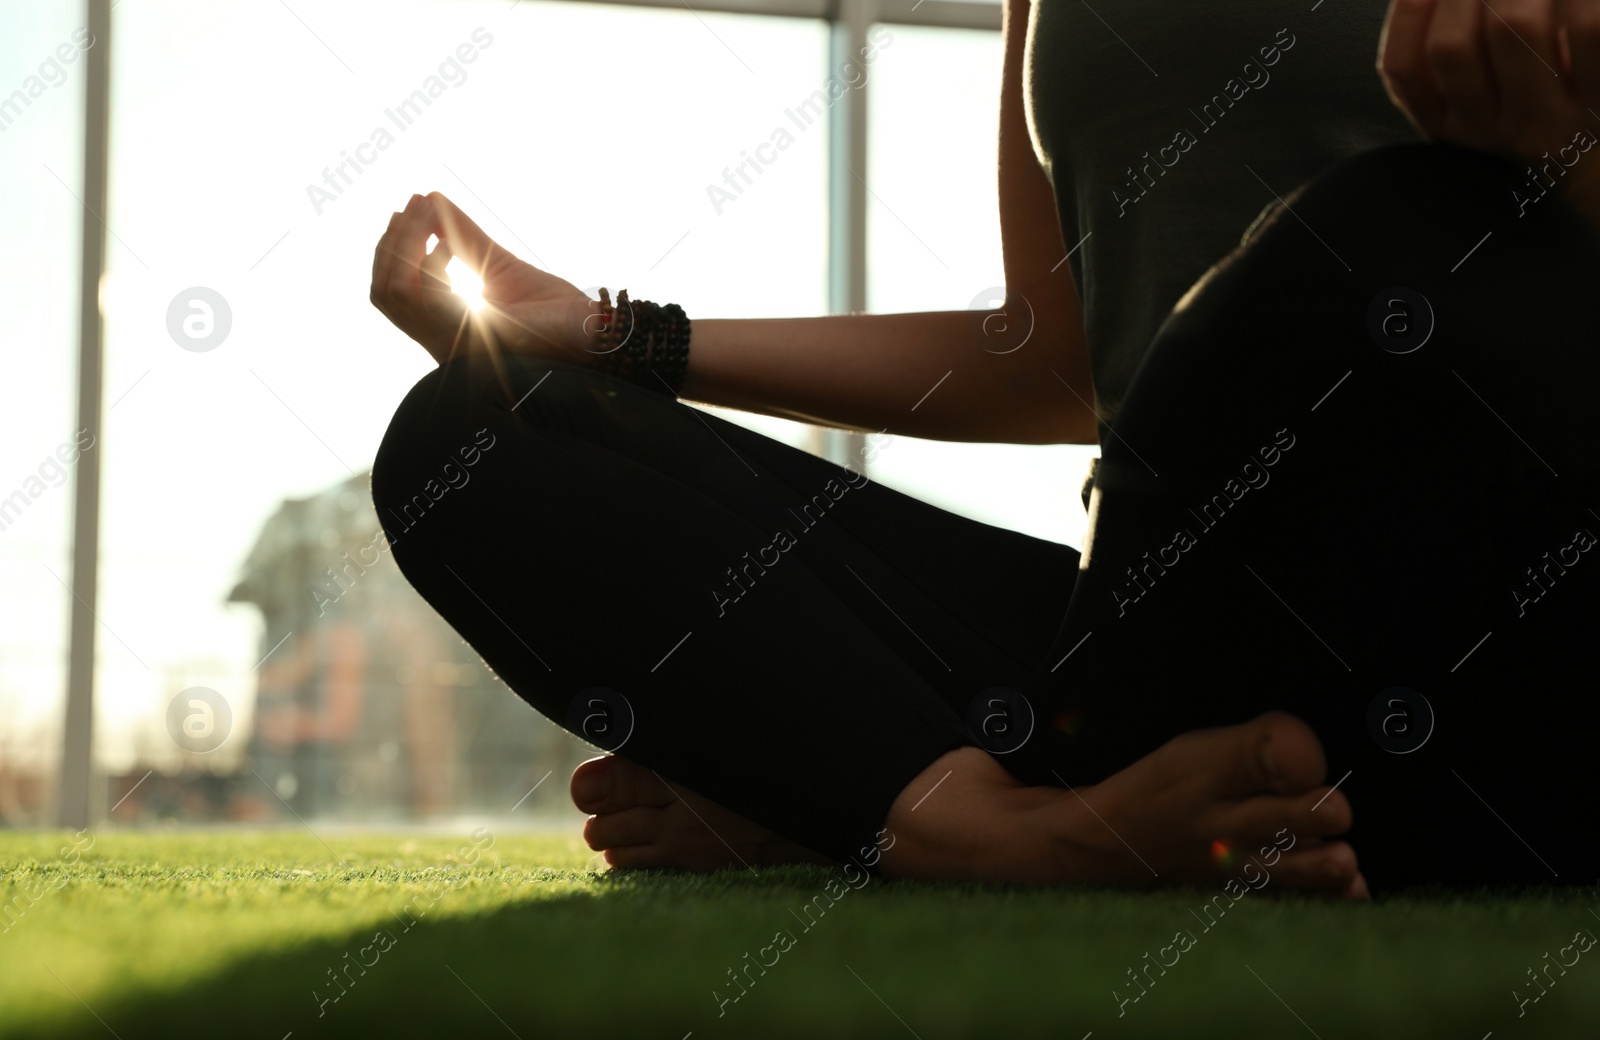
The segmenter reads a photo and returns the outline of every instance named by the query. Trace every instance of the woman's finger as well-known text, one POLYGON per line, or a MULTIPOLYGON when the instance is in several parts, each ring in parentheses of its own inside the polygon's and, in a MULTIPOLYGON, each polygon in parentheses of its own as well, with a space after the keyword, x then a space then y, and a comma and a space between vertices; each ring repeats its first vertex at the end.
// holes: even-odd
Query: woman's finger
POLYGON ((388 281, 388 290, 392 299, 408 310, 415 308, 420 301, 421 287, 421 262, 427 256, 426 243, 432 232, 429 228, 431 218, 430 207, 425 199, 415 195, 404 211, 392 239, 393 258, 388 281))
POLYGON ((1447 108, 1441 89, 1434 76, 1426 51, 1429 31, 1439 0, 1392 0, 1380 37, 1378 67, 1391 99, 1424 134, 1431 135, 1442 127, 1447 108))
POLYGON ((394 256, 393 251, 393 242, 396 230, 404 214, 397 211, 392 216, 374 251, 370 298, 373 303, 386 313, 387 293, 394 256))
POLYGON ((425 197, 434 217, 432 228, 442 241, 448 243, 454 254, 461 257, 474 271, 481 272, 492 258, 495 250, 501 248, 483 230, 442 193, 434 192, 425 197))
POLYGON ((1580 107, 1588 112, 1600 111, 1600 0, 1569 0, 1565 5, 1565 21, 1570 55, 1572 91, 1580 107))
POLYGON ((1535 154, 1552 146, 1554 136, 1564 142, 1571 137, 1571 131, 1558 129, 1571 105, 1557 71, 1560 61, 1554 0, 1482 0, 1485 7, 1484 34, 1493 76, 1498 86, 1502 138, 1521 154, 1535 154))
POLYGON ((1431 69, 1447 104, 1441 135, 1447 139, 1482 148, 1493 148, 1500 144, 1495 137, 1498 121, 1498 95, 1483 33, 1485 0, 1440 0, 1428 33, 1425 49, 1431 69))
POLYGON ((457 350, 462 336, 467 332, 466 321, 469 309, 464 298, 455 293, 445 269, 454 257, 450 247, 441 238, 432 252, 426 255, 419 266, 420 292, 417 302, 418 311, 430 325, 450 332, 452 339, 450 351, 452 355, 457 350))

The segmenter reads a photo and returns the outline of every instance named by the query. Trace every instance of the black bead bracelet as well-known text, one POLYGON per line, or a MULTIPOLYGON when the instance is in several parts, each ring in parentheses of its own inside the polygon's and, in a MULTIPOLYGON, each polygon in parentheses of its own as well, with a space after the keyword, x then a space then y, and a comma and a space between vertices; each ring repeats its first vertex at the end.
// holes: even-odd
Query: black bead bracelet
POLYGON ((600 326, 596 336, 599 346, 590 350, 599 355, 599 369, 675 398, 685 382, 691 325, 683 309, 677 304, 660 305, 650 301, 630 299, 626 289, 619 291, 616 306, 612 305, 608 290, 600 288, 600 326))

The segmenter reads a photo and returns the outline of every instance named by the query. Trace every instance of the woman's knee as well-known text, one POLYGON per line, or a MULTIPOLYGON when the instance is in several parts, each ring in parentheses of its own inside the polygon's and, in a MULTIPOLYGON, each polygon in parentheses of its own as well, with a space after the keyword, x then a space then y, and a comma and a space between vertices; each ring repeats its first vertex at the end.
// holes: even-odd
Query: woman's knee
POLYGON ((503 444, 528 422, 538 426, 553 410, 528 407, 527 400, 536 390, 547 398, 568 398, 584 389, 583 369, 564 363, 524 357, 475 355, 448 363, 426 374, 412 388, 395 411, 376 454, 371 478, 374 506, 392 537, 414 525, 425 510, 468 484, 487 453, 509 450, 503 444))
POLYGON ((414 385, 393 414, 375 457, 372 472, 373 505, 392 538, 397 534, 394 525, 409 526, 454 484, 460 484, 466 464, 478 462, 483 447, 470 428, 478 412, 477 398, 464 365, 457 363, 431 370, 414 385))
POLYGON ((1596 364, 1573 348, 1600 317, 1600 300, 1577 289, 1583 278, 1600 278, 1600 230, 1560 202, 1526 213, 1513 199, 1527 172, 1505 158, 1452 145, 1417 142, 1372 149, 1342 160, 1301 186, 1257 220, 1235 250, 1212 267, 1182 299, 1157 334, 1148 365, 1187 381, 1195 364, 1239 376, 1239 386, 1261 386, 1263 369, 1283 372, 1282 388, 1324 393, 1322 366, 1335 378, 1375 366, 1386 379, 1396 374, 1474 378, 1567 376, 1591 389, 1596 364), (1207 344, 1189 361, 1175 364, 1170 340, 1207 344), (1309 368, 1318 369, 1310 387, 1296 385, 1309 368))

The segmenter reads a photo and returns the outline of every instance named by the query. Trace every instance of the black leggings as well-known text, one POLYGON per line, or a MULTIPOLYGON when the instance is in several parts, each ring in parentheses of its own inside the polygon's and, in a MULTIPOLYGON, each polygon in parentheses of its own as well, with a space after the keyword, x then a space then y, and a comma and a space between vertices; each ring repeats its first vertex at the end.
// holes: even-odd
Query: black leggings
POLYGON ((1599 558, 1586 555, 1600 531, 1596 332, 1600 309, 1600 234, 1553 193, 1520 212, 1510 196, 1524 172, 1497 158, 1449 146, 1412 144, 1369 151, 1330 168, 1252 226, 1241 247, 1211 270, 1162 325, 1102 452, 1086 553, 959 517, 707 413, 589 369, 527 357, 458 360, 424 377, 401 403, 374 463, 373 498, 403 573, 517 693, 549 718, 815 850, 843 859, 871 846, 898 791, 945 750, 978 743, 1028 784, 1096 783, 1186 729, 1243 721, 1271 707, 1295 712, 1315 727, 1356 814, 1350 837, 1372 884, 1596 881, 1600 846, 1581 810, 1593 796, 1599 558))

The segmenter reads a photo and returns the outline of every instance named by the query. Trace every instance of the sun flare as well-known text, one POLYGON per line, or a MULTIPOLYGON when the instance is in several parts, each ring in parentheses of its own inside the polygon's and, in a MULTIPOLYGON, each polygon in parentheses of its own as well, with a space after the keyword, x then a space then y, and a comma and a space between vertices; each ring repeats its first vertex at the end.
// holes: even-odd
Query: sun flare
POLYGON ((446 265, 445 271, 453 291, 464 299, 471 311, 481 310, 485 304, 482 294, 483 282, 477 273, 472 270, 468 264, 459 257, 453 257, 446 265))

